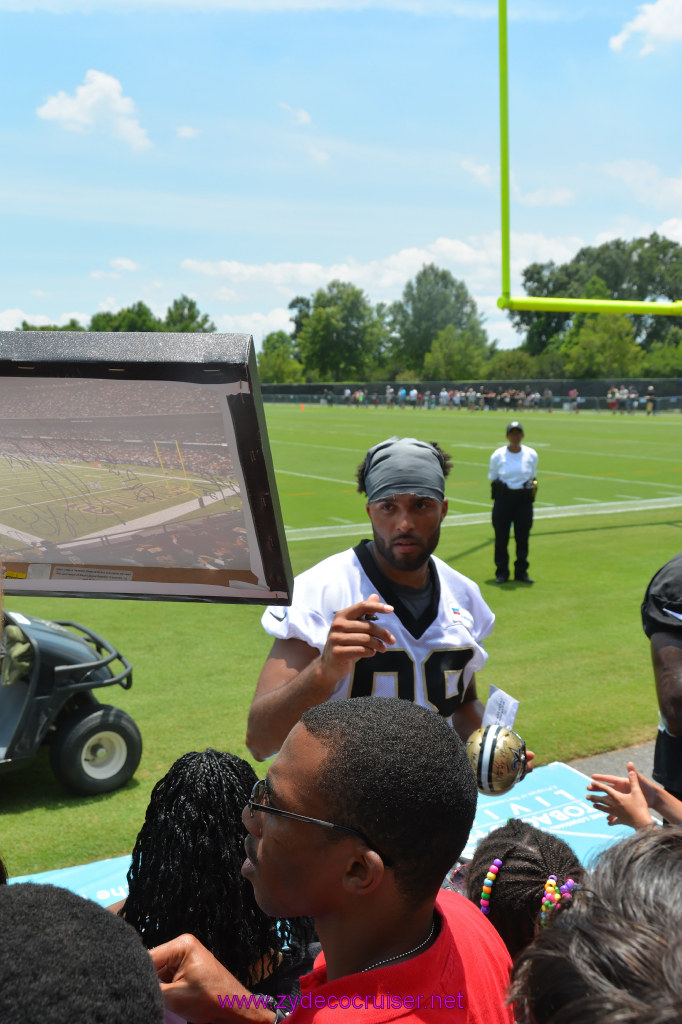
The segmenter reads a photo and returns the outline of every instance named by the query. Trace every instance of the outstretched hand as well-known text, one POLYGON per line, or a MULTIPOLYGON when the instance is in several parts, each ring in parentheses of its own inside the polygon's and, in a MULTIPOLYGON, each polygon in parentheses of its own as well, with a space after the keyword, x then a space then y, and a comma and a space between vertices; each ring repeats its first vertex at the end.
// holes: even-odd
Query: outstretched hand
POLYGON ((606 813, 608 825, 623 824, 636 829, 653 825, 653 820, 648 807, 654 802, 657 786, 636 770, 633 762, 627 762, 627 778, 609 775, 593 774, 591 783, 587 785, 588 793, 587 798, 596 809, 606 813))

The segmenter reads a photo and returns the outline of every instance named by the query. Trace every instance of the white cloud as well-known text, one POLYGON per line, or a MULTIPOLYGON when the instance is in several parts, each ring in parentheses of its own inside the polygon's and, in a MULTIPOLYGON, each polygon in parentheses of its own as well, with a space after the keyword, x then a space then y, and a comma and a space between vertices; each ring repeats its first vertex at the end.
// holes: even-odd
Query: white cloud
POLYGON ((131 259, 121 257, 115 258, 110 261, 110 266, 116 270, 127 271, 135 271, 139 269, 139 265, 131 259))
POLYGON ((29 313, 17 308, 10 309, 0 310, 0 330, 7 331, 12 331, 18 328, 24 320, 38 327, 53 324, 64 327, 72 318, 85 326, 89 320, 89 315, 81 312, 73 312, 63 313, 54 318, 41 314, 29 313))
MULTIPOLYGON (((310 294, 335 279, 351 282, 365 291, 373 303, 390 302, 400 297, 406 282, 417 274, 424 264, 435 263, 466 283, 481 309, 489 318, 487 325, 490 336, 499 340, 502 347, 514 347, 519 341, 509 326, 507 315, 496 307, 496 300, 501 291, 500 252, 500 231, 461 239, 441 237, 426 246, 405 248, 379 259, 362 262, 351 260, 342 263, 290 262, 251 264, 228 260, 210 261, 187 259, 180 264, 184 271, 201 275, 221 283, 213 296, 229 303, 251 304, 256 309, 266 294, 279 295, 288 303, 295 294, 310 294)), ((523 269, 531 262, 568 262, 586 242, 579 236, 550 237, 540 234, 511 234, 512 295, 522 294, 520 282, 523 269)), ((247 331, 257 334, 261 313, 226 317, 212 316, 221 330, 247 331)), ((279 308, 270 310, 263 322, 262 332, 289 328, 289 310, 279 308)))
POLYGON ((651 221, 639 219, 628 214, 624 214, 613 218, 610 228, 596 234, 590 244, 597 246, 618 239, 625 239, 646 237, 656 230, 651 221))
POLYGON ((641 56, 651 53, 659 46, 668 42, 682 40, 682 5, 679 0, 655 0, 655 2, 641 5, 635 18, 626 24, 620 32, 609 40, 610 48, 619 52, 630 38, 639 34, 644 38, 639 52, 641 56))
POLYGON ((640 202, 654 206, 678 204, 682 201, 682 177, 665 177, 659 168, 651 162, 643 159, 621 159, 601 166, 602 172, 626 185, 640 202))
POLYGON ((60 315, 55 322, 61 326, 67 324, 72 319, 74 319, 84 326, 86 326, 90 319, 90 315, 82 312, 75 311, 73 312, 68 312, 60 315))
MULTIPOLYGON (((393 298, 400 294, 406 282, 418 272, 424 264, 433 263, 450 270, 455 276, 465 279, 472 289, 492 290, 499 273, 500 251, 500 232, 496 231, 486 235, 472 236, 465 240, 442 237, 423 247, 406 248, 380 259, 363 263, 351 260, 327 265, 313 262, 290 262, 251 264, 228 260, 208 261, 187 258, 181 262, 181 269, 222 281, 227 300, 252 290, 257 293, 268 287, 288 297, 302 291, 311 292, 335 279, 350 281, 368 292, 375 302, 386 296, 393 298)), ((512 267, 519 273, 529 262, 553 260, 559 262, 569 261, 586 242, 578 236, 550 237, 539 234, 511 234, 512 267)))
POLYGON ((288 104, 280 101, 279 106, 290 114, 294 122, 298 126, 306 126, 312 124, 312 119, 310 114, 304 109, 297 109, 293 108, 288 104))
POLYGON ((512 175, 510 177, 510 191, 514 200, 521 205, 532 207, 551 207, 568 205, 575 197, 571 190, 560 187, 541 188, 531 192, 523 193, 512 175))
POLYGON ((460 161, 460 166, 477 180, 481 184, 485 186, 491 186, 495 183, 496 177, 489 164, 480 164, 471 158, 465 158, 460 161))
POLYGON ((260 342, 268 333, 279 330, 291 331, 291 311, 282 307, 270 309, 267 313, 256 312, 247 314, 231 315, 227 314, 213 318, 219 331, 225 333, 241 333, 252 334, 256 343, 260 342))
POLYGON ((114 77, 91 68, 86 73, 83 85, 78 86, 72 96, 62 91, 51 97, 36 111, 39 117, 59 123, 67 130, 81 132, 99 128, 130 146, 133 150, 142 150, 150 148, 152 144, 135 116, 135 104, 131 98, 124 96, 121 83, 114 77))
POLYGON ((186 139, 191 139, 196 138, 199 134, 198 130, 188 125, 183 125, 176 128, 176 133, 179 138, 186 139))
POLYGON ((656 229, 658 233, 677 243, 682 244, 682 218, 672 218, 665 221, 656 229))
POLYGON ((90 272, 89 276, 94 279, 105 279, 103 278, 118 279, 121 277, 121 272, 131 272, 139 269, 139 265, 131 259, 120 257, 109 260, 109 266, 113 269, 109 271, 105 270, 94 270, 90 272))
POLYGON ((317 163, 327 163, 330 159, 329 154, 314 144, 311 144, 306 147, 306 151, 312 160, 317 163))
POLYGON ((535 191, 523 194, 519 192, 515 197, 516 201, 523 205, 530 207, 542 207, 565 206, 572 202, 576 195, 569 189, 557 187, 558 188, 542 188, 535 191))

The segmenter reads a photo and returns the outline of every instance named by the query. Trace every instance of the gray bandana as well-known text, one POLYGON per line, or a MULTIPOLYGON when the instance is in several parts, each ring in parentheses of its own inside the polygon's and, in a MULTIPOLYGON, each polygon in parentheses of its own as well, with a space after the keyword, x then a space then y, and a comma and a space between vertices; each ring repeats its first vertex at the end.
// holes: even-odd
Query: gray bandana
POLYGON ((365 486, 368 502, 374 502, 398 494, 413 494, 423 497, 430 497, 442 502, 444 498, 445 478, 438 455, 431 445, 412 438, 392 437, 376 445, 369 450, 367 468, 365 474, 365 486))

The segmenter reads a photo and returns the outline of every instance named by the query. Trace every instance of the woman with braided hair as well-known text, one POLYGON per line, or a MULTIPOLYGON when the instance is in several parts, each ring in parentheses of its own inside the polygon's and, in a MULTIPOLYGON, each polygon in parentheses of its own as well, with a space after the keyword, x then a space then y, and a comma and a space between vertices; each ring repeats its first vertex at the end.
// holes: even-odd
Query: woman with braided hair
POLYGON ((516 819, 510 819, 505 825, 491 832, 480 841, 466 871, 466 895, 472 902, 479 903, 503 939, 513 960, 533 940, 539 927, 546 917, 548 903, 568 902, 571 888, 567 883, 580 881, 584 870, 573 850, 559 837, 516 819), (561 892, 562 886, 567 886, 566 894, 561 892), (488 877, 489 873, 495 878, 492 883, 488 877), (484 889, 491 890, 483 895, 484 889))
POLYGON ((252 884, 241 876, 245 831, 241 817, 257 778, 251 765, 231 753, 209 750, 182 755, 153 789, 144 822, 136 841, 128 874, 129 896, 117 912, 139 932, 146 947, 150 949, 183 933, 193 933, 248 989, 257 987, 259 992, 286 993, 309 968, 318 949, 308 950, 314 933, 309 919, 278 920, 265 915, 255 901, 252 884))

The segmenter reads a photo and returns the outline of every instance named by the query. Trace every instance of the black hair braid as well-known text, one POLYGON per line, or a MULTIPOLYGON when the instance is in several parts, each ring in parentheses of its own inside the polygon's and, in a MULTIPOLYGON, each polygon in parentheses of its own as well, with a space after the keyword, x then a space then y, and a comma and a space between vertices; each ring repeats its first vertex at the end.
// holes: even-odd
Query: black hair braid
POLYGON ((187 931, 197 937, 243 984, 248 985, 262 960, 277 955, 285 944, 295 944, 299 928, 297 923, 276 920, 264 914, 256 904, 251 884, 242 877, 244 827, 240 817, 257 777, 250 764, 230 753, 209 750, 184 754, 154 787, 143 826, 137 838, 128 875, 129 895, 120 914, 137 929, 148 949, 187 931))
POLYGON ((479 842, 472 860, 467 869, 467 897, 474 902, 479 903, 483 883, 489 868, 496 858, 503 860, 491 892, 488 917, 500 934, 513 958, 532 941, 535 935, 546 881, 550 875, 556 875, 559 887, 570 877, 577 882, 582 876, 582 868, 573 850, 561 838, 516 819, 510 819, 506 825, 491 832, 479 842))

